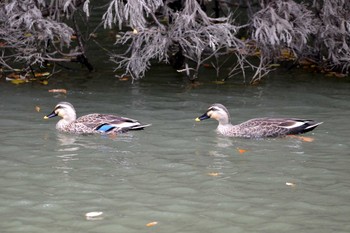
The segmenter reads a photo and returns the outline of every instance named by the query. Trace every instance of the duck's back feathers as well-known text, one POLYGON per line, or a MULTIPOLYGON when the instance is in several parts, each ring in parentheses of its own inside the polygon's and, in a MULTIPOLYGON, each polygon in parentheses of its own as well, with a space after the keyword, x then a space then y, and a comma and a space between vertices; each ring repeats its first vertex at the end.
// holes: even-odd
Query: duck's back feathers
POLYGON ((308 132, 312 130, 323 122, 318 123, 312 120, 301 119, 297 118, 255 118, 242 123, 237 126, 243 135, 247 135, 243 137, 275 137, 294 134, 302 134, 308 132))

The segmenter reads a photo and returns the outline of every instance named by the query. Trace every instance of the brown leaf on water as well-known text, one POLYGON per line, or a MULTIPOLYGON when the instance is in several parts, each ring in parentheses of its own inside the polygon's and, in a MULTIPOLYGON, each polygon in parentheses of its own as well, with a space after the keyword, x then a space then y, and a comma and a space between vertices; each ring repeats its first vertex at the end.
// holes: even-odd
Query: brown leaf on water
POLYGON ((329 71, 331 72, 327 72, 326 75, 326 76, 330 77, 334 77, 341 78, 346 77, 346 74, 341 73, 337 72, 329 71))
POLYGON ((288 137, 295 138, 300 140, 304 142, 313 142, 314 140, 314 138, 310 137, 295 135, 288 135, 288 137))
POLYGON ((216 177, 220 175, 220 173, 216 172, 211 172, 207 174, 210 176, 216 177))
POLYGON ((217 80, 212 82, 215 84, 221 85, 226 83, 224 82, 226 81, 221 80, 217 80))
POLYGON ((313 142, 314 140, 315 139, 311 137, 301 136, 300 135, 300 139, 305 142, 313 142))
POLYGON ((35 106, 35 110, 38 112, 40 112, 40 108, 41 109, 39 106, 35 106))
POLYGON ((243 154, 247 152, 247 150, 246 149, 238 148, 237 149, 240 154, 243 154))
POLYGON ((119 76, 119 81, 128 81, 130 78, 130 76, 124 75, 120 77, 119 76))
POLYGON ((152 227, 158 224, 158 222, 156 221, 152 221, 154 222, 150 222, 145 225, 148 227, 152 227))
POLYGON ((50 73, 48 72, 43 72, 41 73, 35 72, 34 76, 35 74, 35 77, 44 77, 50 75, 50 73))
POLYGON ((13 72, 13 73, 8 74, 7 77, 7 78, 11 80, 14 79, 22 79, 21 75, 13 72))

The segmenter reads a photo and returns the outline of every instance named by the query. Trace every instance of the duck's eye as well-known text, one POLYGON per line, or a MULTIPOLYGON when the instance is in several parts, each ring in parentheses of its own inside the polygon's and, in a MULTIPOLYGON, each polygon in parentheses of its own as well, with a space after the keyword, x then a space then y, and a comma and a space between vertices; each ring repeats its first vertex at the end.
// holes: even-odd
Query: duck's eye
POLYGON ((61 111, 62 113, 63 107, 59 106, 57 106, 54 111, 55 113, 55 114, 59 115, 60 113, 61 111))
POLYGON ((218 111, 220 110, 215 108, 211 108, 207 110, 210 111, 214 111, 212 112, 218 111))
POLYGON ((214 110, 210 109, 207 111, 207 114, 210 118, 213 113, 213 111, 214 110))

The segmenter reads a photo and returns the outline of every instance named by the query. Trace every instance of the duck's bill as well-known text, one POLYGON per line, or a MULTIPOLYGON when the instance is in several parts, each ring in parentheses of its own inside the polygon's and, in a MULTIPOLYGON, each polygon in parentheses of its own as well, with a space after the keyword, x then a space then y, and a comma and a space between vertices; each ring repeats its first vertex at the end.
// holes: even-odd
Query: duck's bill
POLYGON ((52 118, 57 116, 58 115, 54 112, 53 112, 49 114, 45 116, 44 115, 44 119, 47 119, 52 118))
POLYGON ((200 121, 210 118, 207 114, 206 112, 205 114, 204 114, 201 116, 196 118, 195 121, 199 122, 200 121))

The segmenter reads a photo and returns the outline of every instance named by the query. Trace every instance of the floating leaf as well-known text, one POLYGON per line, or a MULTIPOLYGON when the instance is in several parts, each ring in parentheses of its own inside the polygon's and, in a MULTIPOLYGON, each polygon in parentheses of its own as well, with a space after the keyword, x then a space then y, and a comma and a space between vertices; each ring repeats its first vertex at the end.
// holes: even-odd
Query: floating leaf
POLYGON ((219 80, 212 82, 215 84, 219 84, 220 85, 225 84, 225 81, 219 80))
POLYGON ((39 106, 35 106, 35 110, 38 112, 40 112, 40 107, 39 106))
POLYGON ((44 85, 48 85, 48 80, 42 80, 40 83, 44 85))
POLYGON ((22 78, 20 74, 15 73, 11 73, 9 74, 8 74, 6 78, 8 80, 6 81, 11 81, 13 79, 21 79, 22 78))
POLYGON ((49 90, 48 91, 48 92, 55 93, 62 93, 66 94, 67 92, 67 90, 65 89, 51 89, 49 90))
POLYGON ((104 213, 102 212, 89 212, 85 214, 86 219, 89 220, 99 220, 104 219, 100 216, 104 213))
POLYGON ((305 142, 313 142, 314 140, 315 139, 311 137, 301 136, 300 135, 300 139, 305 142))
POLYGON ((247 151, 247 150, 239 148, 237 148, 238 152, 241 154, 248 152, 247 151))
POLYGON ((346 74, 339 73, 335 72, 328 72, 327 71, 326 76, 331 77, 336 77, 341 78, 346 77, 346 74))
POLYGON ((24 79, 14 79, 9 81, 12 81, 10 82, 16 85, 25 83, 28 81, 24 79))
POLYGON ((216 172, 211 172, 207 174, 210 176, 214 176, 215 177, 220 175, 220 173, 216 172))
POLYGON ((130 77, 131 76, 127 76, 126 75, 119 77, 119 80, 122 81, 128 81, 130 77))
POLYGON ((35 73, 35 77, 44 77, 50 75, 50 73, 48 72, 44 72, 42 73, 35 73))
POLYGON ((150 222, 145 225, 148 227, 152 227, 158 224, 158 222, 156 221, 152 221, 154 222, 150 222))
POLYGON ((310 137, 295 135, 288 135, 289 137, 298 139, 304 142, 313 142, 314 140, 314 138, 310 137))

